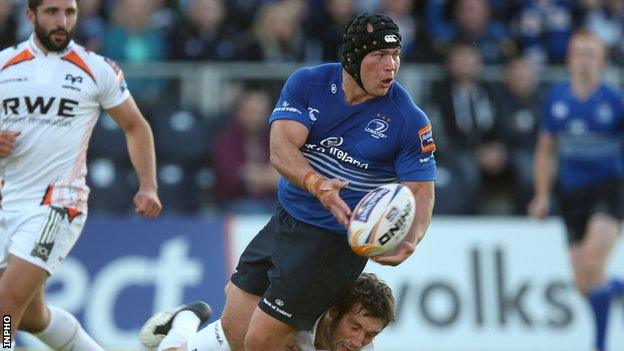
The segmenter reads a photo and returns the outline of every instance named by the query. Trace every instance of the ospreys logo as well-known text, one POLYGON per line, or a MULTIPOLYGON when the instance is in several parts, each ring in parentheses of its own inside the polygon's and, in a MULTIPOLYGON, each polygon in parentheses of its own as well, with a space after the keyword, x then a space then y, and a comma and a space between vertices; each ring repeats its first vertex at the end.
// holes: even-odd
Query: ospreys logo
POLYGON ((74 76, 70 74, 67 74, 65 77, 65 81, 70 81, 73 86, 76 82, 77 83, 81 84, 83 81, 83 77, 81 76, 74 76))

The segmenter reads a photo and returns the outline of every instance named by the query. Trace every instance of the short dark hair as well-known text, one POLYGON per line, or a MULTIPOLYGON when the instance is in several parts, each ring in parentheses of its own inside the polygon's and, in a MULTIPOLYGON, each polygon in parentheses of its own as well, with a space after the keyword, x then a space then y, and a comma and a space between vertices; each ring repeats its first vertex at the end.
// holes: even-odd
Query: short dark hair
POLYGON ((345 294, 334 304, 333 308, 337 313, 336 320, 340 320, 344 315, 351 312, 354 308, 359 307, 361 312, 366 316, 378 318, 384 321, 384 326, 386 326, 395 319, 394 306, 395 308, 395 301, 391 290, 387 284, 379 279, 374 273, 362 273, 356 280, 349 285, 345 294))
MULTIPOLYGON (((42 4, 44 0, 28 0, 28 6, 32 11, 36 11, 37 8, 42 4)), ((79 1, 80 0, 75 0, 78 5, 79 1)))

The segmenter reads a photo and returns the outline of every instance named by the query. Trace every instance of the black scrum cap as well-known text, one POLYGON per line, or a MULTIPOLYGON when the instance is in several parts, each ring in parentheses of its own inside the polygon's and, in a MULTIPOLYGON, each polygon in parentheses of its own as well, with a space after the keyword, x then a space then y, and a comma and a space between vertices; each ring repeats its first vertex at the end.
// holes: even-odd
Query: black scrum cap
POLYGON ((376 50, 392 48, 401 48, 401 36, 398 27, 390 17, 380 14, 363 13, 350 20, 346 25, 343 37, 343 51, 342 66, 354 79, 360 87, 366 91, 361 80, 360 67, 362 61, 367 54, 376 50), (368 24, 372 25, 372 30, 370 33, 368 24))

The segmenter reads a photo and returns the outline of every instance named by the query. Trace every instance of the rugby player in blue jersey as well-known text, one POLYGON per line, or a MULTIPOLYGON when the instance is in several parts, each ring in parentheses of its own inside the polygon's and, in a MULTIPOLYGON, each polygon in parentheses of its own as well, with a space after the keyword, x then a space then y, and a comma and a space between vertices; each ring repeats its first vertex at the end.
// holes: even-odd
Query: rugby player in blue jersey
POLYGON ((535 154, 534 172, 535 182, 535 196, 529 205, 529 215, 540 219, 547 216, 550 206, 550 194, 556 170, 558 167, 557 186, 569 244, 569 250, 576 286, 588 299, 595 317, 596 333, 595 346, 598 351, 604 351, 608 312, 613 297, 624 293, 624 279, 606 277, 605 268, 608 257, 615 245, 623 217, 622 198, 622 179, 624 175, 624 161, 622 151, 622 139, 624 135, 624 97, 620 91, 602 82, 601 74, 605 59, 605 47, 598 38, 588 32, 582 31, 575 34, 570 40, 567 61, 570 73, 570 81, 553 86, 544 105, 542 125, 535 154))
MULTIPOLYGON (((416 106, 407 92, 395 81, 400 64, 401 36, 397 26, 389 17, 379 14, 360 14, 348 23, 343 38, 344 49, 342 64, 328 64, 296 70, 286 81, 270 119, 271 127, 270 153, 272 163, 282 176, 278 188, 279 205, 276 213, 245 249, 226 289, 226 304, 220 320, 225 339, 206 328, 193 337, 206 339, 207 350, 275 351, 283 349, 300 330, 311 330, 318 319, 362 272, 367 259, 355 255, 348 246, 346 232, 352 209, 367 192, 383 184, 401 182, 411 189, 416 199, 416 215, 407 238, 394 250, 374 260, 381 264, 395 266, 407 259, 424 235, 430 221, 434 200, 435 161, 433 157, 434 145, 430 123, 426 115, 416 106)), ((159 350, 178 347, 200 320, 186 311, 153 330, 170 330, 159 350), (195 322, 187 324, 184 315, 195 322)))

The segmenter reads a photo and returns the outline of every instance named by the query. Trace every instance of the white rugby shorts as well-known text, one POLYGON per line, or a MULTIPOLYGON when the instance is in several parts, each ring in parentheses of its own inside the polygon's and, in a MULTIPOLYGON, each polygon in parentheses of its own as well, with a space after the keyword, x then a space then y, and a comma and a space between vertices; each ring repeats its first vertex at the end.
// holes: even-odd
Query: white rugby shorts
POLYGON ((44 269, 51 275, 57 270, 61 262, 68 254, 82 232, 87 214, 61 207, 49 206, 40 206, 32 209, 9 210, 0 209, 0 268, 6 268, 9 254, 16 256, 44 269))

